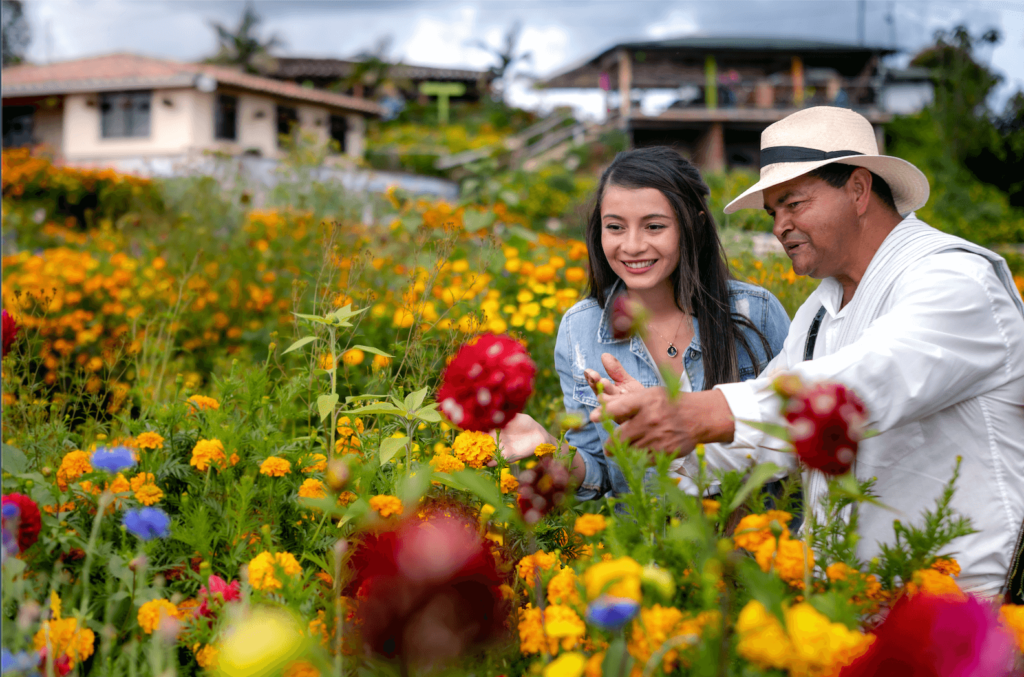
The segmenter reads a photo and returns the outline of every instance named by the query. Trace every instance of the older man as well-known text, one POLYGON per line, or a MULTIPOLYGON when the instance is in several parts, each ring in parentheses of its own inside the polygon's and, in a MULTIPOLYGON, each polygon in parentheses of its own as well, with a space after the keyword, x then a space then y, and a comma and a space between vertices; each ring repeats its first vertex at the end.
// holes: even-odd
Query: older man
MULTIPOLYGON (((742 208, 763 208, 774 218, 774 233, 792 260, 795 273, 823 280, 795 315, 783 349, 758 380, 719 386, 711 391, 683 394, 672 402, 662 389, 640 389, 623 378, 605 398, 606 411, 620 422, 620 435, 636 446, 684 455, 705 442, 709 464, 721 468, 741 468, 780 443, 745 422, 782 422, 778 401, 770 387, 773 372, 790 371, 807 381, 834 380, 853 388, 867 404, 870 426, 881 434, 862 442, 854 470, 859 479, 877 477, 875 489, 881 501, 915 519, 938 498, 959 456, 963 458, 953 509, 970 518, 977 533, 957 539, 952 546, 962 567, 961 585, 980 594, 995 595, 1005 586, 1024 517, 1024 307, 1004 261, 992 252, 929 227, 912 214, 927 201, 928 185, 923 173, 901 159, 879 155, 871 126, 862 116, 845 109, 821 107, 800 111, 767 128, 762 136, 762 180, 726 207, 727 214, 742 208)), ((892 513, 867 504, 860 511, 860 558, 876 556, 879 543, 893 540, 892 513)), ((825 479, 814 471, 804 478, 808 505, 817 506, 825 490, 825 479)), ((697 462, 689 455, 683 465, 692 469, 697 462)))

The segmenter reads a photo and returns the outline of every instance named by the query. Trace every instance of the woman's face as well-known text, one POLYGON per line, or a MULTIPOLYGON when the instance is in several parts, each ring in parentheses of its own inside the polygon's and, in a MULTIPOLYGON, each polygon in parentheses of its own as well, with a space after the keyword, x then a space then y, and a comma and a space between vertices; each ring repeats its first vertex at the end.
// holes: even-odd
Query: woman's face
POLYGON ((673 208, 662 192, 654 188, 629 189, 609 184, 605 189, 601 205, 601 242, 604 253, 612 269, 624 282, 629 289, 638 291, 652 289, 667 283, 680 261, 680 227, 673 208))

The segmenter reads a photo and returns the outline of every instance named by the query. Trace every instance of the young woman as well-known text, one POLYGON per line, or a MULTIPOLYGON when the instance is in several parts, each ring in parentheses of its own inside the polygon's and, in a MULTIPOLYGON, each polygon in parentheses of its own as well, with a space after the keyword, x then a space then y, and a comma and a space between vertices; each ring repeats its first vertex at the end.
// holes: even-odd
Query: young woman
MULTIPOLYGON (((599 405, 595 389, 602 379, 607 388, 623 387, 629 376, 643 387, 663 385, 662 366, 687 391, 711 389, 715 385, 754 378, 782 346, 790 321, 780 302, 768 290, 731 279, 707 198, 710 191, 697 169, 675 151, 666 147, 651 147, 620 153, 602 175, 586 234, 589 253, 589 296, 569 309, 562 318, 555 349, 555 365, 560 378, 566 410, 588 414, 599 405), (636 336, 616 340, 611 327, 612 305, 620 293, 645 307, 648 315, 646 339, 636 336)), ((567 443, 577 449, 572 471, 579 484, 577 499, 588 500, 629 490, 617 465, 602 453, 607 434, 601 425, 590 423, 567 434, 567 443)), ((529 456, 539 442, 554 442, 546 431, 530 417, 519 415, 501 434, 502 454, 510 461, 529 456)), ((678 473, 684 461, 676 460, 672 470, 685 490, 685 474, 678 473)))

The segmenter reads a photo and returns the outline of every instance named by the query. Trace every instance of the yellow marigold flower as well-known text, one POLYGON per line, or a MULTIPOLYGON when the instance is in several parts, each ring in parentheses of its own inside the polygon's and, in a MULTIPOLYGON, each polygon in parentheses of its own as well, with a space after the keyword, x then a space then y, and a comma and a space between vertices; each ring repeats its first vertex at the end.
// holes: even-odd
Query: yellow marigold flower
POLYGON ((67 491, 68 487, 68 483, 76 479, 82 475, 93 471, 90 460, 90 456, 86 452, 79 450, 75 450, 70 452, 63 457, 61 464, 57 472, 57 481, 58 485, 62 491, 67 491))
MULTIPOLYGON (((359 453, 361 446, 361 442, 358 436, 361 425, 361 421, 357 419, 359 426, 355 428, 343 425, 339 425, 337 430, 338 434, 335 444, 335 450, 337 454, 342 455, 359 453)), ((348 421, 348 417, 343 417, 343 420, 348 421)))
POLYGON ((283 587, 281 581, 276 577, 279 572, 293 577, 302 574, 302 568, 294 556, 287 552, 278 552, 273 554, 264 551, 251 560, 248 566, 248 573, 250 585, 256 590, 278 590, 283 587))
POLYGON ((952 558, 937 558, 930 567, 931 569, 943 574, 955 577, 959 576, 961 570, 960 566, 956 560, 952 558))
POLYGON ((164 438, 155 432, 146 431, 137 436, 136 441, 137 444, 140 449, 148 449, 153 450, 158 449, 162 449, 164 444, 164 438))
POLYGON ((215 669, 217 666, 218 650, 216 646, 212 644, 203 645, 201 649, 198 643, 193 645, 193 649, 197 663, 202 668, 208 670, 215 669))
POLYGON ((559 561, 556 555, 547 553, 539 549, 538 551, 521 559, 517 566, 517 572, 521 580, 528 586, 532 588, 534 586, 536 570, 550 571, 559 561))
POLYGON ((547 334, 551 334, 555 331, 556 327, 554 320, 550 317, 544 317, 537 321, 537 330, 542 333, 547 334))
POLYGON ((227 460, 222 442, 217 439, 208 440, 204 439, 199 439, 193 450, 190 465, 195 466, 199 471, 204 472, 213 464, 220 466, 227 460))
POLYGON ((584 572, 584 581, 588 598, 592 600, 603 594, 632 599, 639 602, 641 598, 641 582, 642 566, 630 557, 622 557, 618 559, 599 562, 592 565, 584 572))
POLYGON ((137 473, 130 481, 130 486, 132 491, 137 491, 145 485, 155 483, 155 476, 151 473, 137 473))
POLYGON ((575 606, 581 604, 581 600, 577 584, 578 579, 573 569, 569 567, 564 567, 550 580, 547 590, 548 599, 550 604, 561 604, 575 606))
POLYGON ((568 283, 578 283, 584 281, 587 276, 585 269, 578 267, 570 267, 565 270, 565 278, 568 283))
POLYGON ((271 456, 264 460, 260 467, 260 474, 272 477, 283 477, 291 472, 291 463, 288 461, 279 457, 271 456))
POLYGON ((357 348, 351 348, 342 355, 342 362, 348 366, 356 366, 362 363, 365 359, 365 352, 357 348))
POLYGON ((306 498, 324 498, 326 495, 326 489, 323 483, 319 479, 311 478, 304 480, 298 491, 299 497, 306 498))
POLYGON ((483 468, 487 462, 493 459, 496 448, 496 444, 493 438, 487 433, 472 431, 463 431, 454 440, 452 449, 453 455, 467 465, 475 469, 483 468))
POLYGON ((111 492, 115 494, 125 493, 131 491, 131 485, 121 472, 118 474, 108 487, 111 492))
POLYGON ((68 656, 72 668, 79 662, 87 659, 93 654, 95 637, 93 631, 87 628, 78 628, 77 619, 73 618, 61 619, 57 618, 43 623, 40 629, 33 638, 33 647, 35 651, 39 651, 47 647, 47 642, 52 649, 52 655, 56 658, 63 656, 68 656))
POLYGON ((444 473, 450 473, 460 471, 465 469, 465 464, 457 458, 447 453, 441 453, 433 456, 429 463, 435 472, 444 473))
POLYGON ((180 613, 177 606, 171 602, 165 599, 157 599, 145 603, 141 606, 138 612, 137 619, 139 625, 146 634, 151 634, 159 628, 165 618, 169 618, 180 619, 180 613))
POLYGON ((584 622, 574 610, 567 605, 549 605, 544 612, 544 629, 547 637, 559 640, 563 650, 574 649, 586 633, 586 627, 584 622))
POLYGON ((1000 609, 1000 618, 1002 622, 1008 629, 1015 640, 1019 651, 1024 652, 1024 606, 1020 605, 1003 605, 1000 609))
POLYGON ((841 623, 834 623, 807 603, 798 603, 785 611, 786 627, 793 649, 789 667, 791 675, 835 675, 865 652, 875 637, 851 630, 841 623))
POLYGON ((753 599, 742 609, 736 622, 735 629, 739 637, 737 649, 740 656, 762 668, 787 669, 793 652, 793 646, 780 621, 759 602, 753 599))
POLYGON ((876 576, 872 574, 866 575, 859 571, 851 568, 844 563, 837 562, 830 565, 826 568, 826 575, 830 581, 863 581, 866 589, 865 591, 869 599, 877 600, 881 598, 882 594, 880 582, 876 576))
MULTIPOLYGON (((704 612, 693 620, 674 607, 666 607, 656 604, 650 608, 641 609, 639 618, 633 622, 628 647, 629 652, 640 664, 644 664, 671 638, 680 635, 699 635, 705 625, 718 619, 718 614, 711 612, 704 612)), ((665 653, 663 660, 664 673, 672 673, 679 658, 679 650, 673 649, 665 653)))
POLYGON ((304 660, 300 660, 293 662, 286 667, 282 673, 282 677, 320 677, 321 674, 319 670, 309 662, 304 660))
POLYGON ((720 508, 720 502, 712 499, 702 499, 702 507, 704 515, 710 518, 715 518, 719 514, 720 508))
POLYGON ((327 458, 324 454, 315 453, 302 457, 299 461, 300 466, 304 466, 300 471, 307 474, 317 472, 322 472, 326 471, 327 465, 327 458))
POLYGON ((779 538, 777 544, 774 538, 768 539, 759 546, 755 554, 756 561, 763 571, 767 572, 773 570, 785 581, 796 587, 802 587, 805 571, 805 567, 812 570, 814 566, 814 552, 807 553, 806 544, 803 540, 793 540, 784 535, 779 538))
POLYGON ((602 677, 603 673, 603 664, 606 652, 602 651, 592 655, 587 660, 584 673, 584 677, 602 677))
POLYGON ((510 493, 518 490, 519 484, 518 479, 511 472, 508 468, 502 468, 500 475, 500 489, 502 493, 510 493))
POLYGON ((535 448, 534 455, 537 457, 541 457, 547 455, 552 454, 558 449, 555 445, 547 443, 542 443, 535 448))
POLYGON ((347 506, 358 498, 356 494, 350 491, 344 491, 338 496, 337 503, 342 506, 347 506))
POLYGON ((789 533, 787 526, 791 518, 789 513, 774 510, 761 514, 747 515, 740 521, 735 530, 734 541, 736 547, 745 549, 754 553, 764 542, 775 539, 769 527, 774 520, 782 527, 782 534, 787 537, 789 533))
POLYGON ((155 484, 144 484, 134 491, 134 496, 142 505, 149 506, 156 504, 163 498, 164 492, 155 484))
POLYGON ((555 655, 558 651, 558 639, 546 637, 544 625, 542 623, 542 614, 540 609, 534 608, 530 603, 523 608, 519 610, 518 630, 520 641, 520 651, 524 654, 540 653, 544 651, 555 655))
POLYGON ((587 513, 576 518, 574 525, 574 531, 584 536, 593 536, 606 528, 607 524, 605 517, 603 515, 587 513))
POLYGON ((587 658, 582 654, 578 652, 569 652, 561 655, 546 666, 542 673, 542 677, 581 677, 587 665, 587 658))
POLYGON ((951 576, 939 572, 933 569, 917 570, 913 574, 912 582, 907 584, 908 591, 912 594, 919 592, 926 594, 940 596, 948 596, 962 599, 965 595, 951 576))
POLYGON ((211 397, 200 395, 193 395, 186 400, 191 405, 189 412, 208 410, 219 410, 220 406, 219 401, 211 397))
POLYGON ((388 495, 380 495, 372 497, 369 501, 370 507, 376 511, 381 517, 386 518, 392 515, 401 515, 404 509, 401 500, 394 496, 388 495))

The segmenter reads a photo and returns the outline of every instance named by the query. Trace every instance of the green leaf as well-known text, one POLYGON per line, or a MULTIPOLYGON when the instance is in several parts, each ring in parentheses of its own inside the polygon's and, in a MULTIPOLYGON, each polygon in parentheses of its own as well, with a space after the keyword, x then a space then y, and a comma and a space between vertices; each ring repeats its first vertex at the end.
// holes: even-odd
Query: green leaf
POLYGON ((405 396, 404 405, 405 410, 409 412, 413 412, 421 407, 429 389, 428 386, 405 396))
POLYGON ((405 412, 391 403, 384 402, 359 408, 338 412, 341 414, 346 415, 393 415, 402 414, 405 412))
POLYGON ((339 399, 339 395, 335 393, 318 396, 317 403, 322 422, 329 416, 337 404, 339 399))
POLYGON ((2 466, 2 470, 12 474, 17 474, 26 472, 28 465, 28 460, 25 454, 19 448, 6 444, 2 444, 2 462, 0 462, 2 466))
POLYGON ((289 353, 317 340, 317 337, 313 336, 307 336, 297 340, 282 353, 282 355, 289 353))
POLYGON ((348 320, 368 310, 368 308, 364 308, 359 310, 351 311, 351 304, 347 304, 327 316, 329 318, 333 320, 336 325, 343 327, 349 327, 353 326, 348 320))
POLYGON ((384 395, 354 395, 352 396, 347 396, 345 400, 346 404, 357 401, 368 400, 382 400, 387 397, 384 395))
POLYGON ((430 483, 432 474, 430 466, 419 466, 417 470, 406 476, 399 484, 397 495, 406 505, 417 503, 421 497, 425 494, 431 485, 430 483))
POLYGON ((325 319, 321 317, 314 315, 303 314, 297 313, 293 313, 296 317, 324 325, 331 325, 335 323, 331 320, 325 319))
POLYGON ((433 423, 438 423, 443 420, 441 414, 436 411, 436 404, 421 409, 415 412, 415 416, 424 422, 433 423))
POLYGON ((383 351, 379 349, 373 347, 362 345, 355 345, 351 348, 359 349, 365 352, 389 358, 393 358, 394 356, 383 351))
POLYGON ((780 470, 779 466, 772 463, 764 463, 755 466, 750 472, 750 475, 727 509, 730 513, 735 510, 755 491, 759 489, 776 473, 780 470))
POLYGON ((451 474, 454 487, 472 493, 485 503, 495 507, 503 505, 501 493, 495 481, 491 478, 480 472, 468 470, 463 470, 451 474))
POLYGON ((380 460, 382 466, 391 461, 397 453, 406 447, 409 438, 403 437, 401 438, 387 438, 382 441, 379 454, 380 460))
POLYGON ((463 214, 463 222, 465 230, 469 232, 477 231, 490 226, 496 221, 496 214, 492 211, 481 211, 473 209, 466 209, 463 214))

